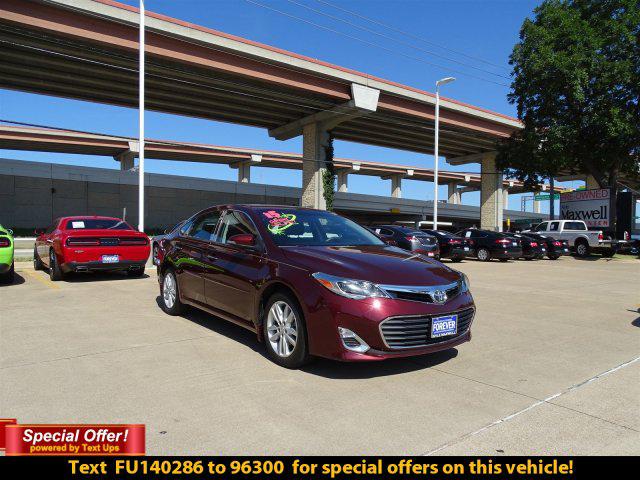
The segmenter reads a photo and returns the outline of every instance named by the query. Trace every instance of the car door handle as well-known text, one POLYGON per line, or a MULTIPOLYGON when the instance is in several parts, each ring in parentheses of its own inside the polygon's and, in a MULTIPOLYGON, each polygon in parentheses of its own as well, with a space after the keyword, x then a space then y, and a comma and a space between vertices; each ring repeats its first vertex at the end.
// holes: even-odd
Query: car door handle
POLYGON ((218 257, 214 255, 210 254, 205 254, 205 257, 209 260, 214 261, 218 259, 218 257))

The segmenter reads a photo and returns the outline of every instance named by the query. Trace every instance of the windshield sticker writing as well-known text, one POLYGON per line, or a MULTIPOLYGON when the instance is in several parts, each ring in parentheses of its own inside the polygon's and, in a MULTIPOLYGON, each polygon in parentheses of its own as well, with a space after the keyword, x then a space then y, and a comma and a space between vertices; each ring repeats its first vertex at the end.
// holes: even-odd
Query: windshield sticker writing
POLYGON ((262 213, 269 219, 269 223, 267 227, 270 232, 275 235, 282 235, 286 229, 296 224, 296 215, 292 214, 288 214, 277 212, 272 210, 262 213))

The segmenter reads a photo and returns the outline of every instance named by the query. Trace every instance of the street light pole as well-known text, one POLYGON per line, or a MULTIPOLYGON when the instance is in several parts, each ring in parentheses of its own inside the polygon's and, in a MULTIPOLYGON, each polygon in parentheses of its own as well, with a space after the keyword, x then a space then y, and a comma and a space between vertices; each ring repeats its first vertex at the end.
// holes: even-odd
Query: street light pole
POLYGON ((139 179, 139 190, 138 201, 139 205, 138 214, 138 227, 139 231, 144 232, 145 208, 145 182, 144 178, 145 170, 145 132, 144 128, 145 110, 145 13, 144 0, 140 0, 139 17, 139 167, 138 171, 139 179))
POLYGON ((454 81, 455 77, 446 77, 436 82, 436 92, 435 115, 434 156, 434 193, 433 216, 433 229, 438 230, 438 187, 439 147, 439 113, 440 103, 439 90, 440 86, 454 81))

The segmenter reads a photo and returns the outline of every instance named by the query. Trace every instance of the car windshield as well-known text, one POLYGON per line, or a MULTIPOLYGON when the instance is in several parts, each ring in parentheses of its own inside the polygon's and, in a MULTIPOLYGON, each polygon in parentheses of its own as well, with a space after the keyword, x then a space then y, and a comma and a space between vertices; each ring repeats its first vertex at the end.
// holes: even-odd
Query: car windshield
POLYGON ((72 219, 67 222, 66 229, 69 230, 91 230, 96 229, 119 230, 133 230, 132 227, 122 220, 114 219, 79 218, 77 219, 72 219))
POLYGON ((258 214, 263 224, 276 244, 280 246, 347 246, 386 245, 378 237, 354 222, 338 215, 323 211, 280 208, 258 210, 258 214))

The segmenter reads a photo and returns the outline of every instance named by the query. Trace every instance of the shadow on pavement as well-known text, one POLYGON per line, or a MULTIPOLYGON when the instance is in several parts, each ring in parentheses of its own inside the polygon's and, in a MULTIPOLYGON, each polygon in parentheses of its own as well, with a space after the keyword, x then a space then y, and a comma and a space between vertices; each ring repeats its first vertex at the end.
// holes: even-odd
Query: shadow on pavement
POLYGON ((0 281, 0 288, 13 286, 20 285, 25 283, 25 280, 23 276, 21 276, 17 271, 15 272, 14 273, 14 279, 12 283, 1 283, 0 281))
MULTIPOLYGON (((332 379, 363 379, 396 375, 429 368, 438 365, 456 357, 459 352, 455 347, 444 351, 417 357, 393 359, 382 361, 355 363, 340 362, 321 358, 317 358, 300 370, 310 374, 332 379)), ((247 347, 264 357, 265 361, 271 361, 267 356, 263 345, 256 339, 256 334, 244 328, 195 308, 187 307, 185 312, 179 316, 213 332, 224 336, 247 347)), ((162 297, 156 296, 156 304, 161 308, 162 297)))

